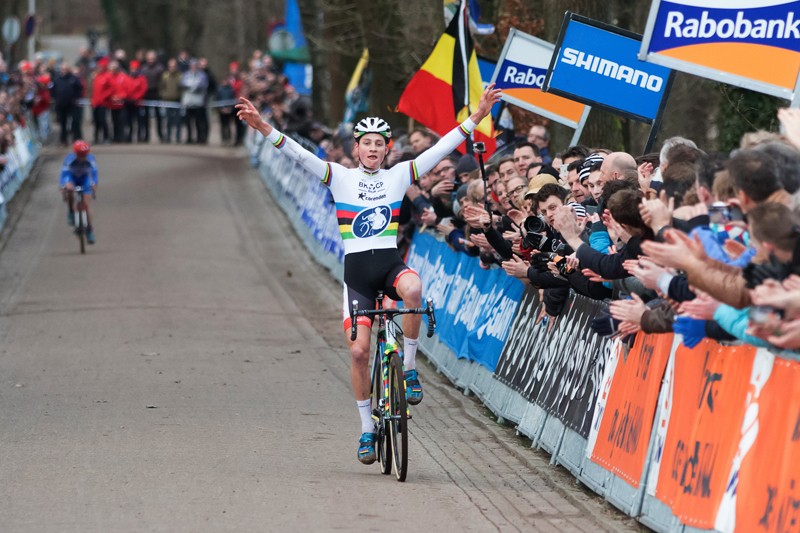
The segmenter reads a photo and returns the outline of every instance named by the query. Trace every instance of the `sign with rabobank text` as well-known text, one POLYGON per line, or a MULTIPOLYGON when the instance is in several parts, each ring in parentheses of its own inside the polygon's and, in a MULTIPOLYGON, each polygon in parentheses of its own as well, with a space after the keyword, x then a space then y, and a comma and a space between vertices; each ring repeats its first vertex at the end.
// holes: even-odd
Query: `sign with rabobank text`
POLYGON ((579 101, 639 120, 650 123, 655 122, 663 109, 662 104, 671 82, 671 70, 662 66, 644 62, 638 59, 641 37, 630 32, 567 12, 544 84, 545 91, 579 101))
POLYGON ((652 5, 640 51, 640 59, 693 74, 791 100, 796 100, 800 71, 800 0, 729 0, 722 2, 715 0, 655 0, 652 5))
POLYGON ((512 28, 508 36, 492 77, 492 82, 503 91, 502 99, 510 103, 576 129, 589 108, 582 103, 552 94, 542 92, 542 86, 553 55, 554 45, 512 28))

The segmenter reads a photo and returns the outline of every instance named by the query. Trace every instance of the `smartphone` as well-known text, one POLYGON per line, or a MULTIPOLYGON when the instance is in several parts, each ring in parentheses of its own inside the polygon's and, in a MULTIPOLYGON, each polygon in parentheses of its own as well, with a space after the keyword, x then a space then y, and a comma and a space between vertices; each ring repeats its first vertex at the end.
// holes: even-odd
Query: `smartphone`
POLYGON ((782 310, 770 307, 771 306, 751 306, 748 312, 750 322, 757 324, 762 325, 778 322, 783 318, 783 314, 782 310))
POLYGON ((731 212, 730 207, 724 204, 714 204, 708 208, 709 218, 711 223, 716 224, 725 224, 731 221, 731 212))
POLYGON ((568 175, 568 165, 563 163, 560 167, 559 172, 560 179, 565 180, 567 179, 568 175))

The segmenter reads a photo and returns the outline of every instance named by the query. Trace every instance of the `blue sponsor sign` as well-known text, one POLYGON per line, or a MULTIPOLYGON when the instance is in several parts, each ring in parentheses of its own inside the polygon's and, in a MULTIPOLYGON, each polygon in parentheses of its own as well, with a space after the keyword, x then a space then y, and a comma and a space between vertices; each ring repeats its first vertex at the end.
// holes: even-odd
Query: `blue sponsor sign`
POLYGON ((455 251, 441 241, 426 233, 415 235, 406 263, 419 273, 423 284, 423 298, 434 298, 438 338, 459 357, 474 361, 494 372, 524 291, 522 283, 515 278, 509 276, 501 269, 485 270, 480 267, 477 259, 455 251))
POLYGON ((668 68, 640 61, 638 57, 641 37, 630 32, 567 12, 544 85, 544 90, 649 123, 656 122, 663 109, 662 105, 671 82, 671 72, 668 68))

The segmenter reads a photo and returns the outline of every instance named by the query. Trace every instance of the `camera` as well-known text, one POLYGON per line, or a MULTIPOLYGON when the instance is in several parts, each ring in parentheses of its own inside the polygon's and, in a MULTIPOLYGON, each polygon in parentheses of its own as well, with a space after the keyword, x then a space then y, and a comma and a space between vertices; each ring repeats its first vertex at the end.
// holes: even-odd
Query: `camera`
POLYGON ((524 232, 521 246, 529 250, 541 250, 541 246, 547 241, 547 236, 540 234, 545 231, 545 224, 538 216, 528 216, 523 223, 523 228, 524 232))
POLYGON ((724 204, 715 204, 709 207, 708 211, 710 222, 716 224, 725 224, 731 220, 731 212, 730 207, 724 204))
POLYGON ((473 142, 473 152, 481 154, 486 153, 486 149, 485 144, 484 142, 473 142))

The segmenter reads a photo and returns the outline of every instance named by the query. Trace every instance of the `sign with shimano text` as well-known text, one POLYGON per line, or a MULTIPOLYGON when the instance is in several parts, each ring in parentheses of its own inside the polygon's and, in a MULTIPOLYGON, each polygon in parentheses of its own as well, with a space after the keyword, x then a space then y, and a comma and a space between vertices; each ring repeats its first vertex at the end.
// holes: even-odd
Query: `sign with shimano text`
POLYGON ((502 99, 510 103, 558 122, 576 128, 589 108, 582 103, 542 91, 542 87, 553 55, 554 48, 552 44, 512 28, 510 32, 492 77, 497 88, 503 89, 502 99))
POLYGON ((665 67, 639 61, 640 36, 568 12, 562 27, 544 86, 545 91, 573 99, 639 120, 652 123, 659 115, 663 100, 670 84, 671 71, 665 67))
POLYGON ((732 0, 722 3, 717 0, 654 0, 640 50, 640 59, 693 74, 791 100, 797 99, 797 89, 800 78, 800 0, 732 0))

